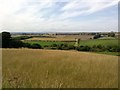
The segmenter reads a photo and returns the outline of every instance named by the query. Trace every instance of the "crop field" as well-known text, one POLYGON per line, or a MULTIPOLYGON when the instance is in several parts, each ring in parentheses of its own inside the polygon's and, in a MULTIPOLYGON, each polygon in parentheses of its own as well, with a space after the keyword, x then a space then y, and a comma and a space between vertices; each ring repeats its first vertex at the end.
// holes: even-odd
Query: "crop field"
POLYGON ((84 52, 57 50, 53 50, 33 49, 29 49, 23 48, 25 49, 3 49, 2 51, 3 57, 2 61, 3 71, 3 88, 11 88, 15 87, 22 88, 22 87, 27 88, 117 88, 118 86, 118 57, 116 56, 106 55, 91 53, 84 52))
MULTIPOLYGON (((96 45, 110 46, 118 46, 118 40, 117 39, 111 40, 107 39, 109 40, 99 39, 95 39, 93 40, 82 40, 80 41, 80 45, 86 46, 85 45, 91 46, 96 45)), ((23 41, 25 42, 32 43, 30 44, 37 43, 43 46, 46 45, 59 44, 65 43, 73 45, 76 43, 74 42, 64 42, 56 41, 58 42, 46 41, 36 41, 32 40, 34 41, 23 41)))
POLYGON ((81 40, 90 40, 88 39, 93 38, 93 35, 51 35, 53 36, 49 36, 49 38, 39 37, 34 37, 26 40, 29 41, 75 41, 75 38, 81 38, 81 40))

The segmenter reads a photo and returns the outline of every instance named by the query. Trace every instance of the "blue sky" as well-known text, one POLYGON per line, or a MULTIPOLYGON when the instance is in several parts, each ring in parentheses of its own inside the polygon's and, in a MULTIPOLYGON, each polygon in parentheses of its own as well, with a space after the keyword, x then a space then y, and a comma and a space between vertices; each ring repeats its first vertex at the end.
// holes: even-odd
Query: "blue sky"
POLYGON ((118 31, 118 1, 120 0, 0 0, 0 14, 1 12, 0 19, 0 31, 20 32, 101 32, 114 31, 118 31))

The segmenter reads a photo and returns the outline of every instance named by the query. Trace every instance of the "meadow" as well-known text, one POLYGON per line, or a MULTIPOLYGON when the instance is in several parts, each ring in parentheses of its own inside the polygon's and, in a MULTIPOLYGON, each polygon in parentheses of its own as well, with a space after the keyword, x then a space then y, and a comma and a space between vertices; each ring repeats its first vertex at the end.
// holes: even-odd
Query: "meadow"
POLYGON ((117 88, 118 86, 118 57, 116 56, 106 55, 91 53, 74 51, 54 50, 33 49, 28 49, 24 48, 22 49, 3 49, 2 51, 3 57, 2 61, 3 77, 3 88, 117 88))
MULTIPOLYGON (((90 46, 97 45, 110 46, 118 46, 118 40, 116 39, 106 39, 108 40, 104 39, 94 39, 90 40, 81 40, 80 43, 81 47, 83 44, 83 46, 87 45, 90 46)), ((28 41, 25 40, 24 42, 27 42, 33 44, 33 43, 37 43, 43 46, 48 45, 56 44, 60 44, 65 43, 73 45, 75 44, 75 40, 74 42, 67 41, 69 42, 65 42, 61 41, 63 42, 58 41, 54 42, 55 41, 45 41, 47 40, 41 41, 35 41, 37 40, 30 41, 26 40, 28 41)))
POLYGON ((66 42, 54 41, 56 42, 52 41, 24 41, 24 42, 32 44, 36 44, 35 43, 39 44, 43 47, 47 45, 49 46, 55 44, 57 44, 58 45, 67 43, 68 44, 74 45, 75 42, 66 42))
POLYGON ((106 39, 108 40, 104 39, 100 40, 102 39, 95 39, 93 40, 82 40, 80 44, 81 45, 86 45, 90 46, 97 45, 110 46, 118 46, 118 40, 116 39, 106 39))

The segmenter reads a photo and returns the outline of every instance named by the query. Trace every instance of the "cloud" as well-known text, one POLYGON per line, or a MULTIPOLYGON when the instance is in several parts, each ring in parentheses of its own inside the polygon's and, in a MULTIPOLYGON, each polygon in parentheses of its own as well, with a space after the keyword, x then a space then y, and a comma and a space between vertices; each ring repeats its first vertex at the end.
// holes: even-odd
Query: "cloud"
POLYGON ((115 15, 108 17, 110 15, 103 17, 97 18, 98 19, 97 21, 95 16, 93 20, 90 20, 92 19, 86 20, 84 16, 82 21, 78 21, 77 19, 72 21, 72 18, 76 18, 83 17, 80 15, 90 16, 88 15, 96 13, 98 12, 108 8, 117 5, 118 1, 118 0, 76 0, 63 0, 61 1, 55 0, 15 0, 0 0, 0 26, 1 26, 0 30, 21 31, 57 31, 55 30, 62 31, 80 31, 85 30, 87 31, 92 30, 90 31, 100 28, 98 29, 104 31, 107 29, 106 25, 108 25, 108 27, 115 29, 117 29, 117 25, 116 27, 113 23, 117 23, 116 15, 115 15), (108 23, 107 21, 104 21, 107 19, 111 19, 112 20, 108 23), (96 28, 93 26, 96 25, 96 28))
POLYGON ((93 14, 91 13, 97 12, 104 9, 118 4, 118 0, 85 0, 87 1, 83 0, 79 1, 80 0, 74 0, 72 1, 62 8, 61 10, 65 12, 59 17, 62 17, 63 19, 73 17, 80 16, 82 14, 88 14, 86 15, 91 14, 93 14))

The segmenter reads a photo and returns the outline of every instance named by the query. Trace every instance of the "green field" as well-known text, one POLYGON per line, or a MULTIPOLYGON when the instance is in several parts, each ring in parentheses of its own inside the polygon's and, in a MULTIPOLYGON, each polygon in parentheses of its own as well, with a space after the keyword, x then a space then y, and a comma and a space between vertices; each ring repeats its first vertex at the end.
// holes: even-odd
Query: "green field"
POLYGON ((96 45, 100 45, 98 44, 105 46, 116 46, 114 45, 118 46, 118 40, 106 40, 102 39, 104 40, 98 39, 94 40, 88 40, 84 41, 86 40, 80 42, 80 45, 84 45, 82 46, 86 45, 91 46, 96 45))
MULTIPOLYGON (((91 47, 95 45, 101 45, 106 47, 109 46, 118 46, 118 40, 116 39, 95 39, 93 40, 81 40, 80 42, 80 46, 90 46, 91 47)), ((49 41, 23 41, 31 44, 36 43, 37 43, 41 45, 43 47, 47 45, 48 46, 50 46, 54 44, 60 45, 58 44, 66 44, 73 45, 76 43, 74 42, 65 42, 55 41, 57 42, 49 41)), ((100 54, 105 54, 119 56, 120 54, 117 52, 108 52, 104 51, 106 52, 96 52, 100 54)))
POLYGON ((74 51, 54 50, 34 49, 28 49, 24 48, 26 49, 3 49, 2 54, 3 52, 2 67, 2 72, 3 78, 2 82, 3 88, 117 88, 118 86, 118 58, 117 56, 105 55, 93 53, 81 52, 74 51))
POLYGON ((55 41, 57 42, 49 41, 24 41, 31 44, 37 43, 41 45, 42 46, 47 46, 45 45, 51 46, 49 45, 57 44, 57 45, 66 43, 69 44, 74 45, 74 42, 61 42, 55 41))
MULTIPOLYGON (((104 40, 98 39, 94 40, 81 40, 80 42, 80 46, 86 46, 84 45, 90 46, 97 45, 110 46, 118 46, 118 40, 106 40, 102 39, 104 40)), ((24 41, 32 44, 35 43, 37 43, 41 45, 42 46, 56 44, 60 44, 65 43, 73 45, 76 43, 74 42, 60 42, 56 41, 58 42, 46 41, 24 41)))

